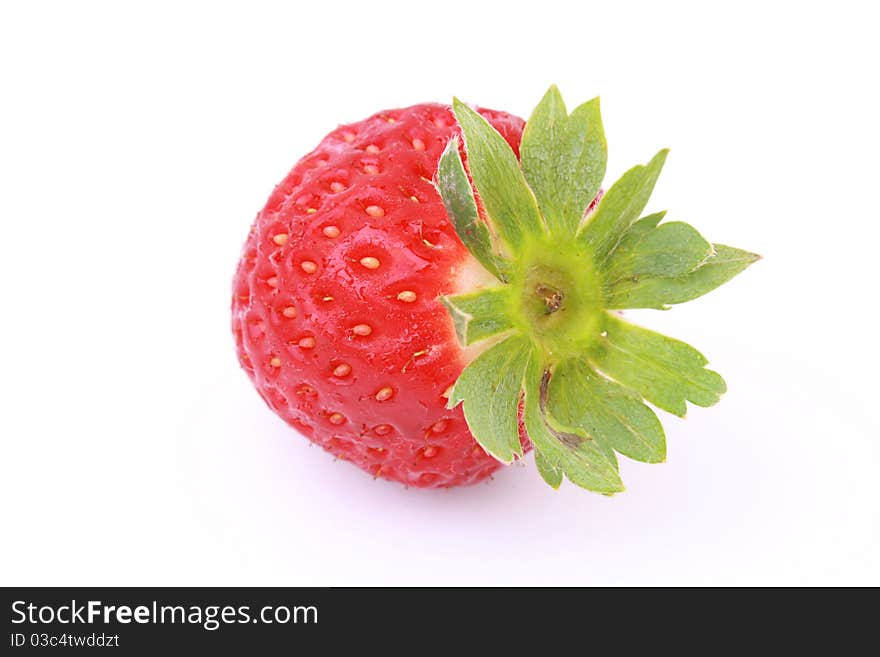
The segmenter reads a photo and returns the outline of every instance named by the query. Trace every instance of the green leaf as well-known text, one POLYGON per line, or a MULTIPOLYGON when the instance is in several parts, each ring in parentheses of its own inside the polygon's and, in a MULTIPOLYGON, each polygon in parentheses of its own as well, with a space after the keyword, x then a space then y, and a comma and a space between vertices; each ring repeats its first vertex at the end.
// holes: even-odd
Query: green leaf
POLYGON ((714 253, 696 269, 684 275, 671 277, 645 276, 637 276, 621 279, 612 286, 608 293, 608 307, 614 309, 654 308, 663 310, 669 305, 682 303, 699 297, 713 290, 729 280, 760 259, 758 255, 716 243, 713 247, 714 253))
POLYGON ((601 266, 639 216, 646 205, 666 158, 668 150, 663 149, 646 165, 639 165, 627 171, 608 191, 602 198, 594 211, 580 229, 579 238, 592 249, 596 264, 601 266))
MULTIPOLYGON (((691 226, 682 222, 669 222, 646 231, 639 230, 635 238, 628 238, 632 228, 626 235, 606 262, 604 279, 611 284, 625 277, 642 276, 654 276, 673 277, 686 274, 701 265, 713 252, 712 246, 691 226)), ((639 226, 641 222, 636 222, 633 227, 639 226)))
POLYGON ((490 221, 496 232, 514 254, 519 253, 525 235, 536 235, 545 233, 545 227, 534 196, 525 179, 516 156, 502 136, 480 115, 458 99, 454 99, 453 105, 455 114, 463 132, 467 155, 468 166, 476 188, 490 221))
POLYGON ((453 320, 457 336, 461 344, 465 346, 509 330, 515 326, 511 317, 512 298, 512 289, 508 286, 481 289, 467 294, 441 297, 441 300, 447 308, 453 320))
POLYGON ((562 473, 575 484, 589 490, 605 494, 612 494, 624 490, 617 468, 617 462, 611 450, 602 445, 600 441, 586 434, 580 429, 567 426, 557 421, 548 407, 548 400, 554 408, 561 401, 549 398, 548 387, 551 376, 548 368, 544 366, 537 351, 533 349, 525 376, 524 423, 535 450, 536 464, 541 475, 548 484, 555 488, 560 485, 562 473))
POLYGON ((662 426, 653 411, 642 403, 639 397, 621 386, 597 374, 584 362, 578 359, 569 359, 562 362, 556 369, 550 382, 549 397, 553 400, 551 409, 554 416, 567 425, 580 428, 588 435, 611 446, 618 452, 635 460, 650 463, 664 462, 666 453, 665 437, 662 426))
POLYGON ((524 374, 528 363, 530 344, 527 338, 520 336, 511 336, 485 351, 466 367, 455 383, 450 395, 449 409, 463 402, 464 415, 473 436, 486 452, 501 462, 510 463, 517 457, 523 456, 518 429, 518 409, 524 374))
POLYGON ((437 186, 447 212, 459 237, 470 252, 485 268, 500 280, 504 280, 501 271, 500 260, 495 253, 488 228, 480 217, 470 184, 459 153, 459 142, 457 137, 453 137, 447 145, 439 161, 437 176, 437 186))
POLYGON ((558 88, 553 84, 533 112, 525 127, 520 148, 522 165, 525 176, 536 196, 541 210, 550 230, 560 235, 573 235, 580 223, 587 207, 597 194, 605 172, 607 151, 598 98, 593 99, 579 106, 569 116, 558 88))
POLYGON ((704 368, 708 361, 700 352, 685 343, 631 324, 607 313, 604 323, 604 336, 590 354, 591 361, 602 373, 634 391, 659 408, 682 417, 686 414, 686 400, 704 408, 716 404, 727 389, 721 376, 715 372, 704 368))
POLYGON ((534 450, 535 464, 543 480, 554 489, 558 489, 561 485, 563 477, 562 471, 548 461, 541 451, 534 450))
POLYGON ((664 210, 644 217, 635 222, 624 235, 613 253, 615 254, 622 249, 625 251, 633 249, 639 240, 655 228, 666 215, 666 211, 664 210))

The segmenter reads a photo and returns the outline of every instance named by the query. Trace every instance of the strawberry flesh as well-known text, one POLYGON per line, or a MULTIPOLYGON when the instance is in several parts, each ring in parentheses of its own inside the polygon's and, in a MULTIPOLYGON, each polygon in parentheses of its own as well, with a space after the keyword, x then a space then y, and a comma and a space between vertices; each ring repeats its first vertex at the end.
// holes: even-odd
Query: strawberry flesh
MULTIPOLYGON (((361 122, 337 128, 295 166, 273 192, 252 226, 235 276, 232 303, 232 327, 241 364, 268 405, 289 424, 340 459, 349 461, 373 475, 417 487, 445 487, 476 483, 501 466, 477 445, 468 429, 460 407, 447 411, 445 394, 469 360, 459 345, 450 318, 437 297, 463 291, 455 287, 460 274, 475 263, 453 229, 432 179, 446 143, 460 132, 450 108, 437 104, 424 104, 377 114, 361 122)), ((502 112, 480 110, 517 153, 524 121, 502 112)))

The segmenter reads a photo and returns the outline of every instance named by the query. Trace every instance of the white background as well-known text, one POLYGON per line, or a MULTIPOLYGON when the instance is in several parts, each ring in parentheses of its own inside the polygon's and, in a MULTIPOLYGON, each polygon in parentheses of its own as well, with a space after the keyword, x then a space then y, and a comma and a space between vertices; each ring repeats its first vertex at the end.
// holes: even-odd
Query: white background
POLYGON ((0 265, 2 292, 0 584, 338 585, 343 584, 880 584, 878 353, 878 45, 870 3, 653 3, 377 2, 189 3, 4 2, 0 11, 0 265), (637 319, 697 345, 726 377, 730 391, 717 408, 692 410, 685 422, 666 417, 669 463, 657 466, 621 463, 628 492, 609 500, 566 485, 557 493, 542 484, 531 462, 503 471, 489 484, 449 491, 420 491, 380 482, 310 446, 266 409, 237 365, 227 324, 231 276, 249 224, 276 182, 337 123, 358 120, 378 110, 453 96, 527 116, 550 82, 558 83, 571 106, 600 93, 610 147, 609 180, 668 144, 673 149, 651 206, 693 223, 711 239, 762 253, 765 259, 713 295, 666 313, 642 312, 637 319))

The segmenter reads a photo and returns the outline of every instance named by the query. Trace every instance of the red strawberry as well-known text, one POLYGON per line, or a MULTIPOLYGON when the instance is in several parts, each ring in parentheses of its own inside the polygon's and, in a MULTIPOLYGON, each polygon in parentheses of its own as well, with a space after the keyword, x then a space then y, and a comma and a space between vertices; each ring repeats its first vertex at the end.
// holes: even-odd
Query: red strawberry
POLYGON ((535 445, 535 463, 546 482, 558 488, 564 475, 581 487, 607 494, 621 491, 616 452, 648 463, 665 459, 665 436, 658 419, 644 402, 681 416, 688 401, 705 407, 718 401, 726 385, 694 348, 621 320, 620 308, 659 308, 693 299, 724 283, 757 259, 753 254, 708 242, 686 223, 662 222, 663 212, 640 218, 667 153, 630 170, 599 199, 606 149, 597 98, 568 113, 557 90, 552 86, 527 123, 502 112, 428 104, 384 112, 332 132, 286 176, 255 220, 236 273, 232 305, 233 327, 241 363, 271 409, 326 450, 378 476, 423 488, 476 483, 535 445))
MULTIPOLYGON (((348 460, 372 474, 414 486, 449 486, 478 482, 501 466, 474 442, 460 409, 448 410, 446 393, 469 360, 438 297, 467 290, 486 275, 455 234, 433 181, 440 155, 458 128, 450 107, 428 103, 381 113, 331 132, 314 151, 302 159, 275 190, 253 224, 234 282, 233 325, 241 362, 267 403, 286 421, 339 458, 348 460)), ((504 113, 480 110, 515 150, 519 145, 524 121, 504 113)))

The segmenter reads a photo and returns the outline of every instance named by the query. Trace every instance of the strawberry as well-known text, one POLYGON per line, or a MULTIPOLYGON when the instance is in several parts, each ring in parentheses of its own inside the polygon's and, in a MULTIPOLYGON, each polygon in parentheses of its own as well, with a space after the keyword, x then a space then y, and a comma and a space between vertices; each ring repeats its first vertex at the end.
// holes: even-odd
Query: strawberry
MULTIPOLYGON (((254 223, 235 278, 233 302, 233 327, 241 361, 266 402, 286 421, 339 458, 350 461, 374 475, 416 486, 449 486, 480 481, 501 465, 474 442, 460 409, 448 410, 446 394, 468 361, 439 297, 468 290, 473 284, 487 278, 456 234, 433 182, 440 155, 458 128, 450 108, 432 103, 377 114, 361 122, 341 127, 329 134, 312 153, 301 160, 276 189, 254 223)), ((521 137, 523 121, 506 113, 482 112, 516 149, 521 137)))
POLYGON ((632 168, 601 197, 606 151, 597 98, 568 113, 556 88, 551 87, 525 126, 520 118, 455 102, 452 108, 431 103, 388 111, 334 130, 278 184, 252 226, 233 282, 232 325, 240 362, 265 401, 282 419, 328 451, 376 476, 418 487, 443 487, 476 483, 535 446, 537 470, 548 483, 558 488, 564 475, 579 486, 608 495, 622 490, 615 452, 650 463, 665 459, 665 436, 655 413, 644 402, 682 416, 688 401, 703 406, 714 404, 725 390, 722 377, 705 368, 706 359, 690 346, 623 321, 617 309, 663 307, 695 298, 724 283, 758 258, 751 253, 707 242, 690 225, 662 221, 662 212, 640 218, 666 156, 663 150, 646 165, 632 168))

